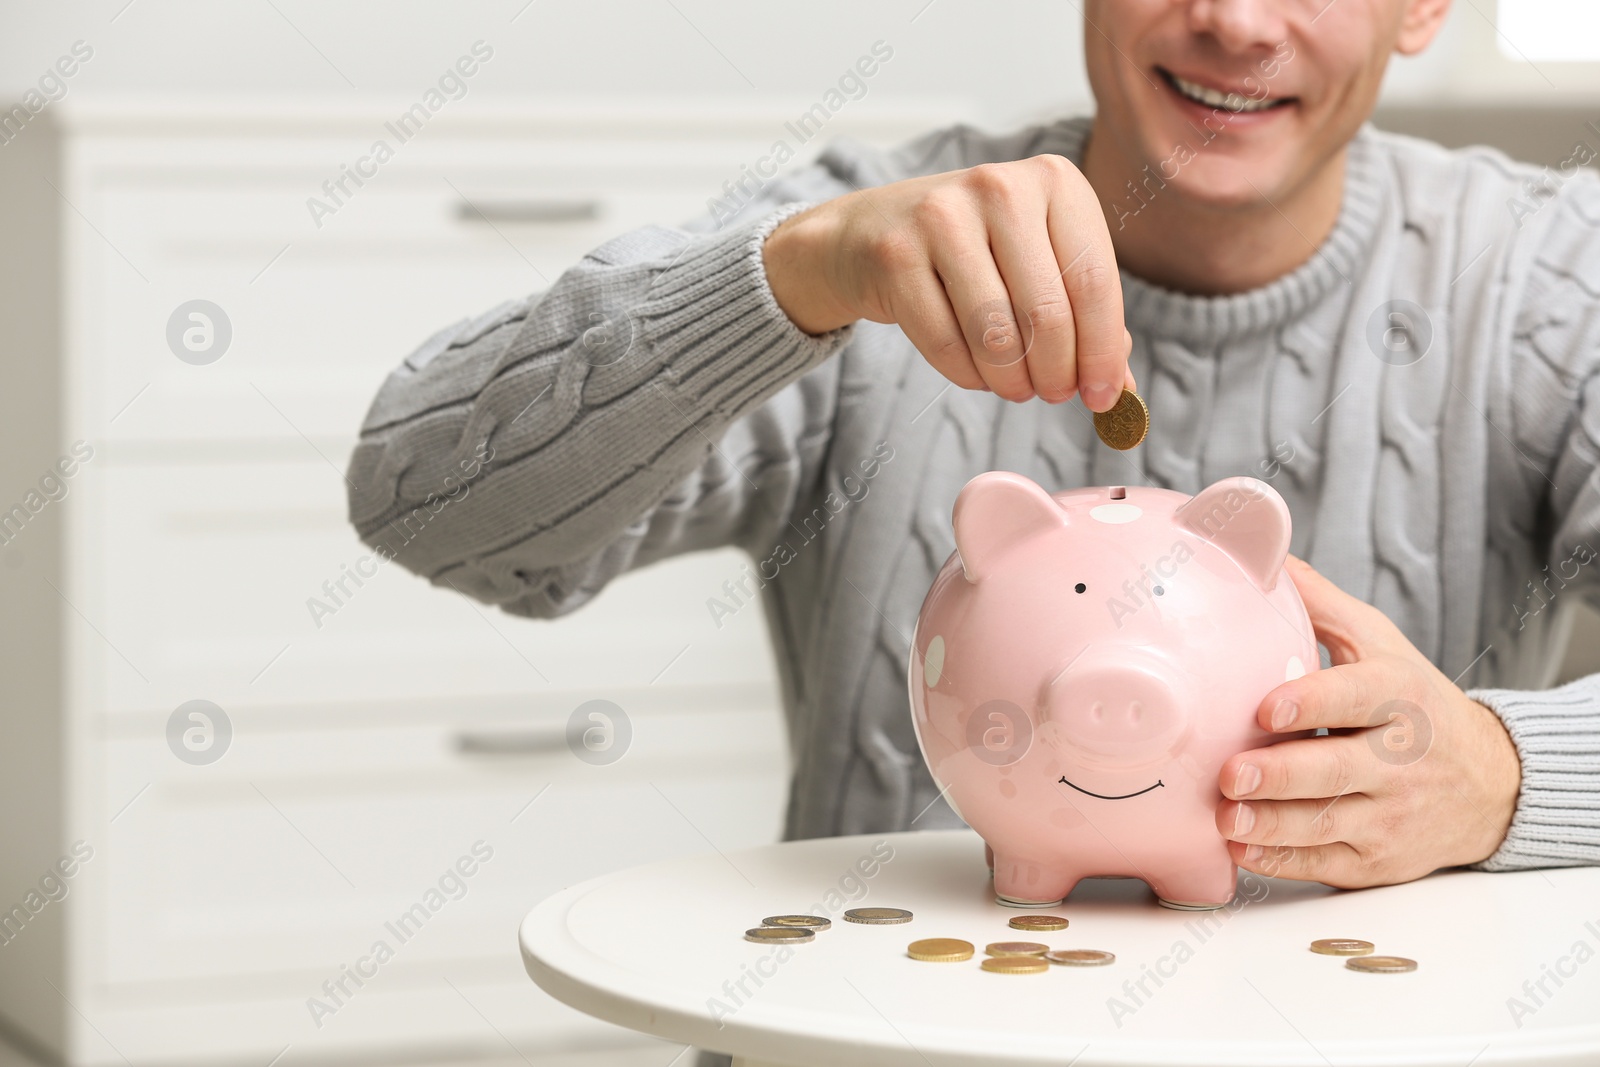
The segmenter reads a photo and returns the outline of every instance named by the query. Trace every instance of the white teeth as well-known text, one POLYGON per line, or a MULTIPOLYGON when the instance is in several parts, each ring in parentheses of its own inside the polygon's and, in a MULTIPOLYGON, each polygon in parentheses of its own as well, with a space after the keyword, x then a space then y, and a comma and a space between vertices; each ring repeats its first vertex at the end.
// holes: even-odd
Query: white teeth
POLYGON ((1208 106, 1225 109, 1234 112, 1251 112, 1263 110, 1279 102, 1272 98, 1253 99, 1238 93, 1223 93, 1186 80, 1175 75, 1170 75, 1172 82, 1184 96, 1208 106))

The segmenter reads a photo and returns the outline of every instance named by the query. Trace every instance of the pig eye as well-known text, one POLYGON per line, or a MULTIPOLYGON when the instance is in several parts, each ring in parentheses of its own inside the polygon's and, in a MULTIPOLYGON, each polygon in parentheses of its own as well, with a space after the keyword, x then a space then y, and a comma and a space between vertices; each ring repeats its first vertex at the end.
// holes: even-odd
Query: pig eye
POLYGON ((1086 585, 1080 582, 1075 585, 1075 592, 1081 594, 1086 592, 1086 585))
POLYGON ((1155 595, 1159 596, 1164 594, 1164 589, 1159 586, 1155 586, 1153 590, 1155 595))

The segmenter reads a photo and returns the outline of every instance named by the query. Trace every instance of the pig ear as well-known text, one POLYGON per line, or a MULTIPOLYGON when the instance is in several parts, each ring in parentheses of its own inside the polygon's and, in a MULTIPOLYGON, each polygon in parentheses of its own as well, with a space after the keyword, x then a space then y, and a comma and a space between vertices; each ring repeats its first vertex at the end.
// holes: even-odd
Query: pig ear
POLYGON ((1287 506, 1277 492, 1260 480, 1248 477, 1232 477, 1214 483, 1182 505, 1174 513, 1177 522, 1219 548, 1234 560, 1261 590, 1270 591, 1275 587, 1289 549, 1291 521, 1287 506))
POLYGON ((1003 471, 994 471, 977 476, 968 482, 958 496, 953 512, 954 533, 958 552, 967 581, 976 582, 994 570, 1001 559, 1014 546, 1041 533, 1065 528, 1068 524, 1067 513, 1038 484, 1019 474, 1003 471))

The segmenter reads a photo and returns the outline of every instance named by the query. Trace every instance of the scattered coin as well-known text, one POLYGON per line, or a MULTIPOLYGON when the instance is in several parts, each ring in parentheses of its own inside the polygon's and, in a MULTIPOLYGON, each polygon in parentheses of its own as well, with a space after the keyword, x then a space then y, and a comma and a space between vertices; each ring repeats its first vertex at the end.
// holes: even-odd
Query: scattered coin
POLYGON ((964 940, 948 938, 934 938, 915 941, 908 946, 907 953, 913 959, 930 962, 957 962, 971 959, 975 953, 973 944, 964 940))
POLYGON ((911 921, 913 916, 911 912, 903 909, 875 907, 846 910, 842 916, 846 921, 864 924, 899 924, 911 921))
POLYGON ((1022 974, 1042 973, 1048 970, 1050 965, 1043 959, 1037 956, 1007 956, 985 958, 981 964, 982 970, 999 973, 1022 974))
POLYGON ((992 957, 1008 957, 1041 956, 1049 951, 1049 947, 1044 944, 1033 942, 1015 941, 1017 942, 997 942, 988 944, 985 948, 986 954, 992 957))
POLYGON ((815 940, 815 933, 808 929, 784 927, 763 926, 747 930, 744 935, 746 940, 757 942, 780 942, 789 944, 809 942, 815 940))
POLYGON ((1132 390, 1124 389, 1115 405, 1106 411, 1092 414, 1095 428, 1101 440, 1110 447, 1120 450, 1132 449, 1143 441, 1149 428, 1149 414, 1147 406, 1141 396, 1132 390))
POLYGON ((1089 966, 1106 965, 1115 961, 1115 955, 1107 951, 1087 949, 1073 949, 1069 950, 1056 950, 1045 953, 1043 958, 1051 963, 1074 966, 1089 966))
POLYGON ((824 930, 831 927, 831 920, 825 917, 797 914, 769 916, 761 921, 763 926, 807 929, 814 930, 824 930))
POLYGON ((1309 947, 1315 953, 1340 956, 1360 956, 1372 953, 1375 947, 1371 942, 1356 939, 1338 938, 1314 940, 1309 947))
POLYGON ((1050 915, 1030 915, 1017 916, 1010 919, 1008 925, 1015 929, 1033 931, 1055 931, 1065 929, 1069 926, 1069 920, 1062 917, 1050 915))
POLYGON ((1414 971, 1419 967, 1416 961, 1406 958, 1391 956, 1368 955, 1346 959, 1346 967, 1354 970, 1373 973, 1400 973, 1414 971))

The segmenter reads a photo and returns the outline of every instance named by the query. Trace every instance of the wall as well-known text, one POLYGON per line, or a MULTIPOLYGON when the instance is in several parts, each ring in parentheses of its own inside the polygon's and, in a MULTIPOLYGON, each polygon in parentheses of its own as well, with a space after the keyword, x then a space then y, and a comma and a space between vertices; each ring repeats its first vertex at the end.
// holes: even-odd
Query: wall
MULTIPOLYGON (((433 78, 466 44, 481 37, 502 52, 472 90, 485 97, 556 102, 599 95, 681 94, 744 102, 764 95, 813 97, 831 83, 845 66, 880 37, 896 48, 896 60, 872 89, 875 100, 935 95, 971 98, 979 120, 1004 124, 1087 105, 1079 0, 877 0, 824 0, 755 4, 742 0, 463 0, 446 4, 407 0, 111 0, 66 4, 0 1, 0 96, 13 100, 78 38, 95 47, 94 57, 69 83, 70 92, 292 94, 339 102, 359 94, 409 94, 433 78)), ((1385 100, 1397 103, 1476 100, 1579 103, 1600 98, 1600 64, 1521 63, 1505 58, 1497 46, 1491 0, 1461 0, 1430 52, 1391 64, 1385 100)))

